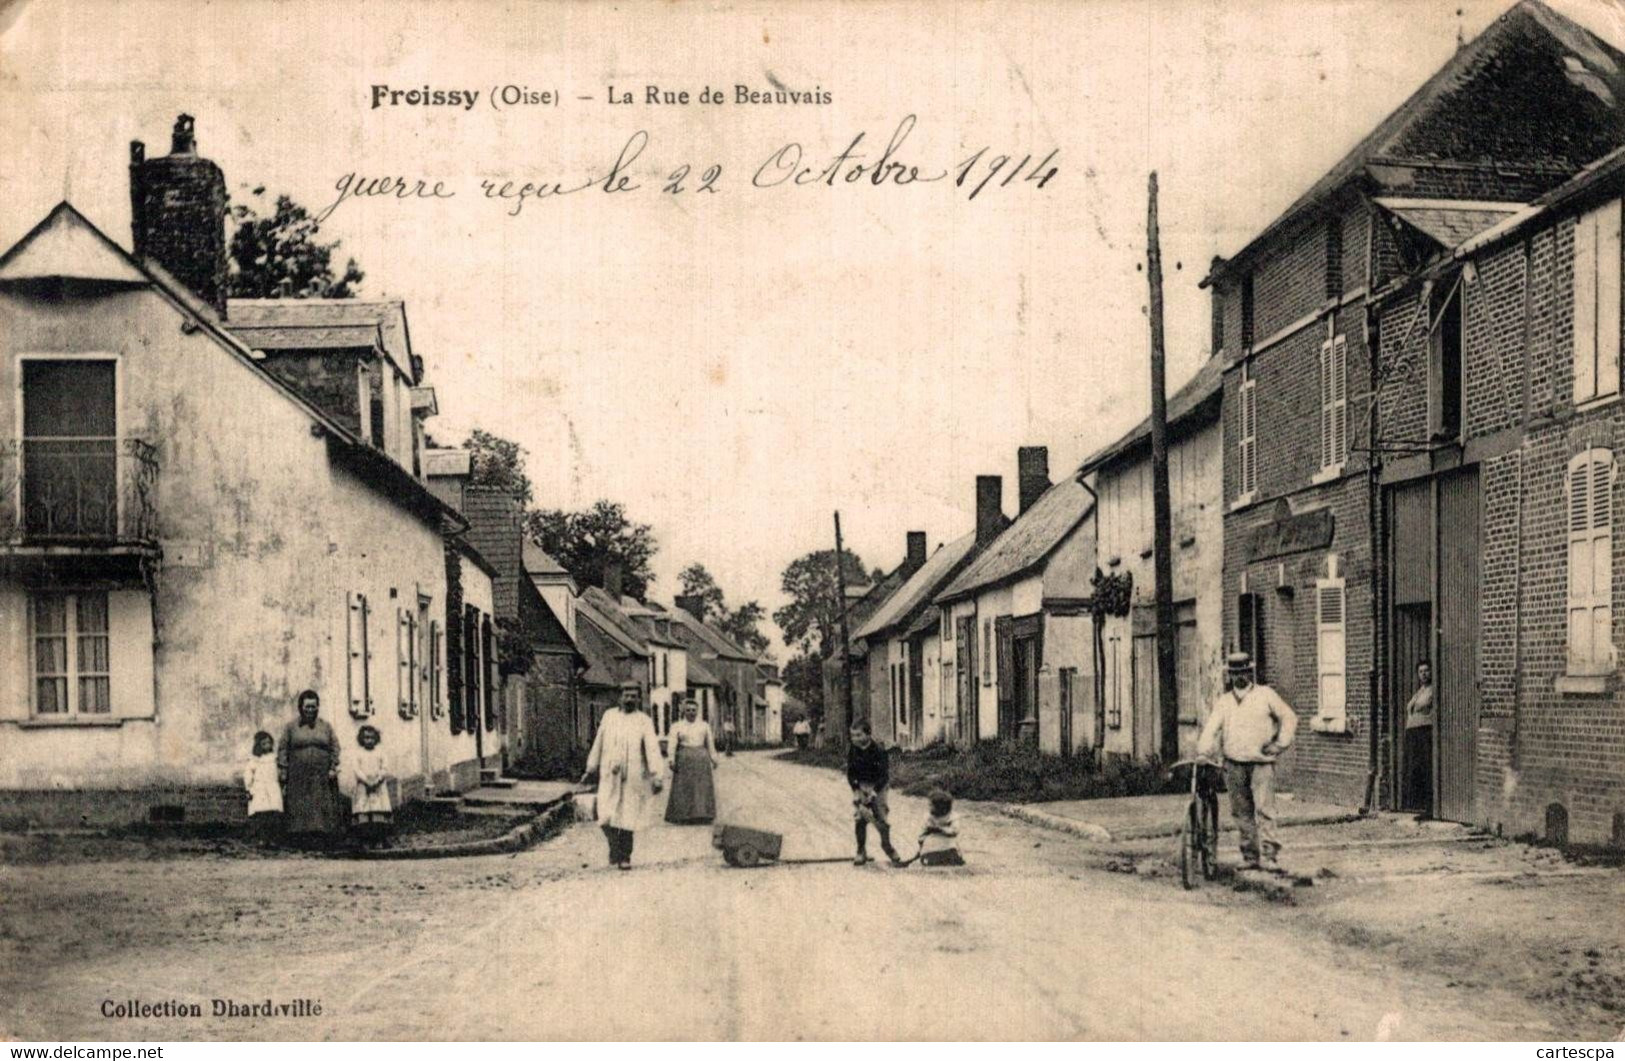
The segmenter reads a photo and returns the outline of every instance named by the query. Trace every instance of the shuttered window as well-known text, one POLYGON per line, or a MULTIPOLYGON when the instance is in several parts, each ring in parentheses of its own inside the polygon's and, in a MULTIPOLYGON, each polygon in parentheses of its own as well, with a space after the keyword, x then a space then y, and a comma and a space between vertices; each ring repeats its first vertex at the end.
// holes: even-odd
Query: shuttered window
POLYGON ((374 708, 370 685, 369 606, 365 594, 349 593, 346 602, 347 623, 346 638, 347 670, 347 697, 350 714, 356 718, 367 718, 373 716, 374 708))
POLYGON ((428 696, 430 715, 432 719, 440 718, 444 709, 442 694, 443 683, 442 636, 439 620, 431 620, 429 624, 428 647, 428 696))
POLYGON ((1239 395, 1239 412, 1240 426, 1238 447, 1239 485, 1240 494, 1244 497, 1250 497, 1257 490, 1256 455, 1256 382, 1253 378, 1250 363, 1243 362, 1239 395))
POLYGON ((1573 265, 1573 355, 1574 369, 1573 398, 1577 404, 1619 393, 1620 376, 1621 312, 1621 203, 1618 199, 1576 219, 1573 265))
POLYGON ((1346 337, 1339 335, 1322 343, 1320 369, 1321 387, 1321 469, 1339 468, 1345 463, 1347 452, 1347 354, 1346 337))
POLYGON ((414 719, 419 712, 418 653, 417 615, 406 608, 397 609, 397 644, 398 712, 403 719, 414 719))
POLYGON ((1616 663, 1612 632, 1612 503, 1615 466, 1611 450, 1591 449, 1576 455, 1568 464, 1568 670, 1571 675, 1592 675, 1610 672, 1616 663))
POLYGON ((1341 577, 1317 580, 1316 591, 1318 697, 1317 722, 1328 728, 1336 728, 1344 722, 1346 715, 1346 598, 1344 581, 1341 577))

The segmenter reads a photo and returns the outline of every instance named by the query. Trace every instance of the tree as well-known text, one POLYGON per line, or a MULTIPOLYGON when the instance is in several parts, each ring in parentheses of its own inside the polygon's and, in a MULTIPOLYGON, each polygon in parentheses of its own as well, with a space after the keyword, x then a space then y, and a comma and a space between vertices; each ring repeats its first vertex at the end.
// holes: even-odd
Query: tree
POLYGON ((785 664, 781 672, 787 696, 797 698, 805 705, 810 723, 816 728, 821 724, 825 708, 823 697, 822 661, 816 653, 803 653, 795 656, 785 664))
POLYGON ((700 598, 702 609, 701 618, 706 621, 722 618, 726 613, 724 593, 704 565, 696 562, 689 565, 678 575, 681 595, 700 598))
POLYGON ((317 238, 321 227, 305 208, 284 194, 276 197, 273 207, 267 210, 263 185, 249 191, 249 201, 236 203, 228 211, 234 224, 229 243, 230 264, 228 295, 235 298, 323 297, 332 298, 352 298, 365 275, 353 258, 347 260, 341 273, 335 274, 333 259, 341 241, 322 242, 317 238))
MULTIPOLYGON (((831 549, 809 553, 791 562, 781 576, 781 589, 791 602, 773 612, 773 617, 789 646, 803 653, 826 657, 835 649, 842 610, 838 592, 834 563, 835 551, 831 549)), ((848 586, 867 584, 869 580, 862 561, 849 550, 842 550, 842 566, 848 586)))
POLYGON ((622 592, 638 599, 644 599, 654 579, 651 562, 659 548, 650 525, 631 522, 620 503, 600 500, 584 511, 532 510, 526 514, 526 532, 583 586, 603 586, 606 567, 617 562, 622 570, 622 592))
POLYGON ((766 616, 765 608, 757 601, 753 600, 726 612, 716 623, 717 627, 733 641, 752 652, 759 655, 767 649, 769 641, 758 629, 758 625, 766 616))
POLYGON ((526 473, 526 451, 516 443, 475 428, 465 445, 471 456, 470 485, 505 488, 527 508, 532 498, 532 485, 526 473))

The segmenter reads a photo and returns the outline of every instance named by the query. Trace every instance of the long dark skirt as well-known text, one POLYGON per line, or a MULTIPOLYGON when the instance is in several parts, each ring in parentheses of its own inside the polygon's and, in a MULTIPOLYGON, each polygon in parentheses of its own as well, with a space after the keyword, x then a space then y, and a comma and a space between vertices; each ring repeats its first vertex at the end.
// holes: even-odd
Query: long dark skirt
POLYGON ((1404 779, 1403 808, 1431 815, 1433 794, 1432 743, 1433 732, 1431 726, 1411 727, 1404 731, 1404 779))
POLYGON ((679 747, 675 761, 670 795, 665 816, 667 822, 680 824, 689 823, 711 823, 717 811, 712 766, 709 755, 703 747, 679 747))
POLYGON ((285 829, 291 837, 316 835, 321 836, 336 836, 342 832, 343 824, 336 785, 328 773, 330 758, 326 748, 294 748, 289 757, 286 782, 284 789, 285 829))

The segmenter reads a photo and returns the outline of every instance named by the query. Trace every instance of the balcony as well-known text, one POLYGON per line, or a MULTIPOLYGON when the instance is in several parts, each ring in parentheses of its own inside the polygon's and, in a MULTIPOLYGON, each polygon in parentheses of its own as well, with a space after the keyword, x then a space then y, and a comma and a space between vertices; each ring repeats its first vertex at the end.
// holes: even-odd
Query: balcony
POLYGON ((154 546, 157 540, 156 497, 158 466, 156 446, 144 440, 133 438, 30 438, 0 441, 0 542, 15 552, 18 547, 65 547, 71 552, 111 550, 123 546, 154 546))

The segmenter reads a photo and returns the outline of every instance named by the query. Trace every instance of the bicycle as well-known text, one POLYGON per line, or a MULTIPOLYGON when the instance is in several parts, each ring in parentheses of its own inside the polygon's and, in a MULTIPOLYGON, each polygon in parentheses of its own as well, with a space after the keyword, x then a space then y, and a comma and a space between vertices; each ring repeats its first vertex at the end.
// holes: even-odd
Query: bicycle
POLYGON ((1176 773, 1183 768, 1190 768, 1190 798, 1181 824, 1179 861, 1182 885, 1188 890, 1196 887, 1199 878, 1211 881, 1217 876, 1218 864, 1217 856, 1219 829, 1218 793, 1223 790, 1223 773, 1221 768, 1207 760, 1192 759, 1176 762, 1172 769, 1176 773))

